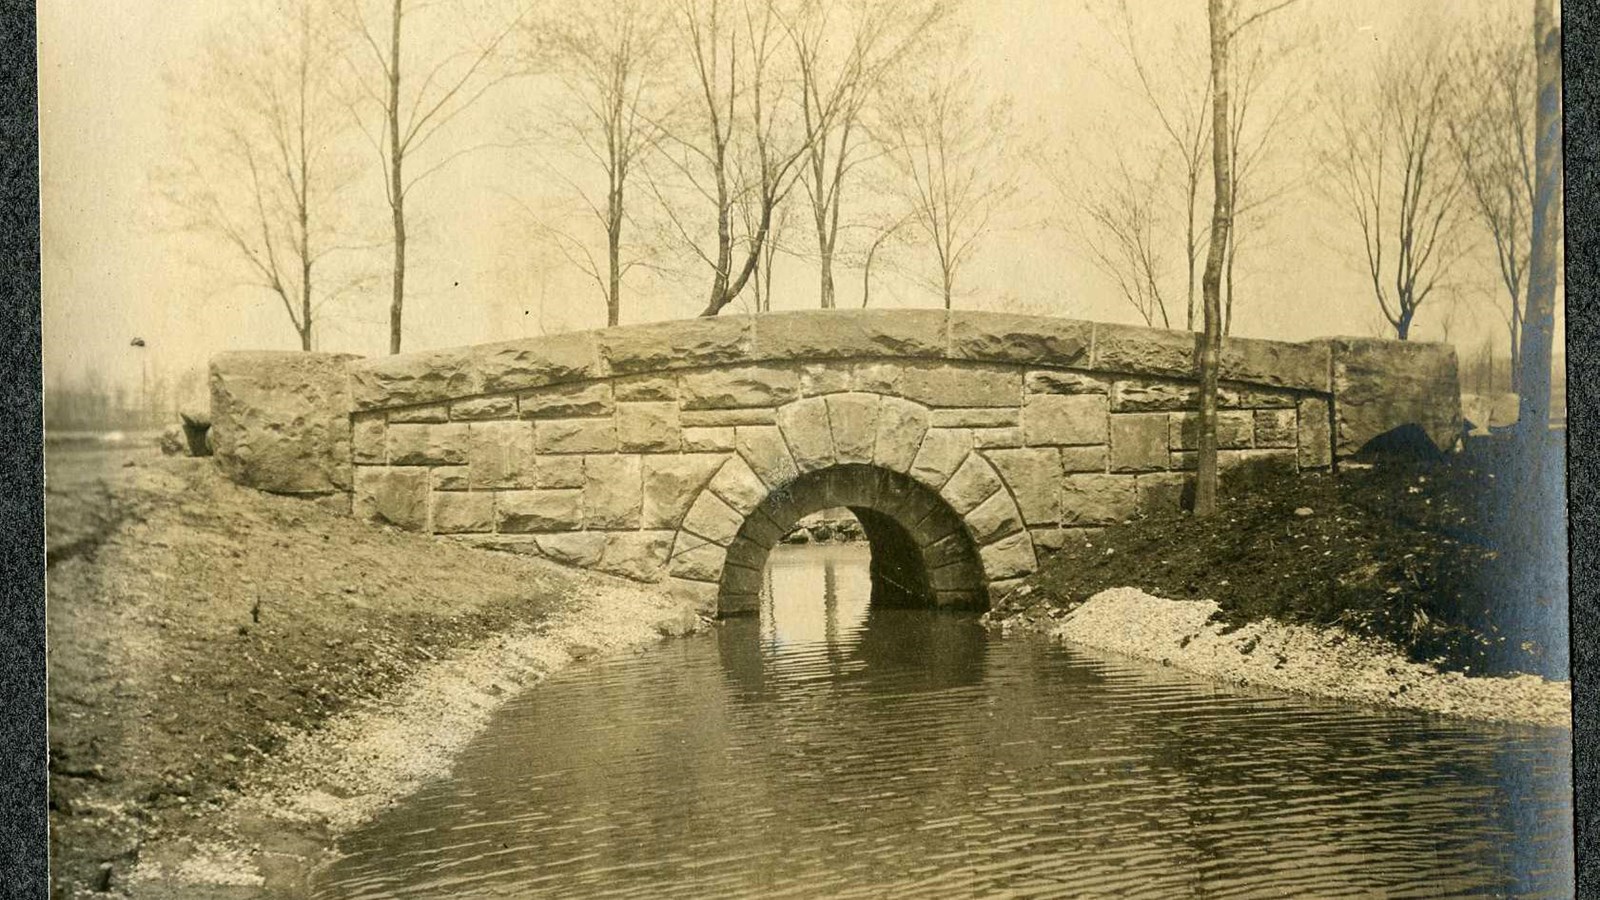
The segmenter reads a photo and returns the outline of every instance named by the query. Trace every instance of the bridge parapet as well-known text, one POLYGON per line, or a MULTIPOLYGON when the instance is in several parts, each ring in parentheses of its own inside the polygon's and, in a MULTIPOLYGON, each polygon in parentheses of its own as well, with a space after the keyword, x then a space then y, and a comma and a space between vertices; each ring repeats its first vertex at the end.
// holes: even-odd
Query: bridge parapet
MULTIPOLYGON (((939 603, 981 607, 1034 568, 1038 553, 1097 528, 1183 503, 1195 463, 1195 335, 1057 318, 922 310, 809 312, 667 322, 359 361, 348 366, 352 508, 364 518, 649 581, 664 581, 723 613, 750 609, 766 553, 789 523, 819 504, 854 507, 902 571, 883 574, 939 603)), ((1301 344, 1237 339, 1225 342, 1218 428, 1222 470, 1268 465, 1289 471, 1323 469, 1364 442, 1362 431, 1414 422, 1433 437, 1459 409, 1429 412, 1444 380, 1454 404, 1454 352, 1337 340, 1301 344), (1364 406, 1341 417, 1340 392, 1364 406)))

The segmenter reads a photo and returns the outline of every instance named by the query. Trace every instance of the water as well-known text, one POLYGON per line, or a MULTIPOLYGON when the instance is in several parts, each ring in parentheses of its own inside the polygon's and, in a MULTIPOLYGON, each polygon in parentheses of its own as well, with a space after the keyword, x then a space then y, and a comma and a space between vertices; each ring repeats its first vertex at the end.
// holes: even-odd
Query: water
POLYGON ((780 548, 773 553, 763 614, 630 658, 581 665, 512 701, 461 758, 455 776, 423 790, 341 844, 342 857, 320 878, 317 897, 992 897, 1571 896, 1569 740, 1565 732, 1501 728, 1217 687, 1167 670, 1029 640, 988 636, 971 618, 869 607, 865 548, 780 548))

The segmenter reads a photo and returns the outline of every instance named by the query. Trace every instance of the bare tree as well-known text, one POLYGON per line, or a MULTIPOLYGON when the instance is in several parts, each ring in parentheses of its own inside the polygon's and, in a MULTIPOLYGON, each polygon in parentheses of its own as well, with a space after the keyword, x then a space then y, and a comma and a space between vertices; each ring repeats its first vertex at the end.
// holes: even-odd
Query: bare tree
POLYGON ((1458 102, 1451 116, 1450 136, 1475 218, 1492 243, 1505 297, 1502 313, 1507 325, 1511 364, 1511 390, 1516 392, 1525 291, 1532 247, 1531 222, 1535 200, 1534 111, 1537 101, 1535 47, 1526 31, 1504 22, 1492 22, 1477 31, 1462 50, 1458 84, 1454 87, 1458 102))
POLYGON ((989 102, 980 98, 975 73, 969 67, 934 75, 893 103, 885 115, 891 146, 913 214, 913 221, 934 250, 939 271, 932 285, 941 295, 946 309, 951 308, 958 274, 988 230, 996 212, 1016 191, 1016 171, 1007 153, 1010 124, 1009 105, 1003 101, 989 102))
POLYGON ((347 0, 343 12, 357 47, 347 56, 350 72, 350 108, 382 162, 386 200, 391 212, 393 256, 390 320, 390 353, 400 353, 405 292, 407 237, 407 199, 413 187, 480 144, 441 152, 434 148, 441 133, 516 70, 499 65, 502 46, 519 22, 520 15, 492 27, 486 34, 472 36, 472 26, 480 24, 479 12, 431 0, 347 0), (431 13, 435 16, 455 16, 455 20, 417 22, 412 19, 431 13), (407 165, 427 153, 418 170, 407 165))
POLYGON ((598 0, 592 3, 561 7, 526 25, 525 66, 550 66, 563 88, 565 103, 547 111, 548 125, 539 126, 566 152, 574 152, 585 173, 569 175, 558 167, 553 170, 570 187, 605 238, 604 261, 597 259, 588 241, 564 227, 547 225, 568 260, 597 284, 606 305, 608 326, 620 324, 622 283, 632 269, 647 262, 647 254, 625 246, 624 229, 630 219, 630 183, 644 156, 659 142, 661 110, 656 109, 668 53, 669 17, 665 8, 648 0, 598 0), (600 186, 589 176, 598 170, 600 186))
POLYGON ((333 95, 329 69, 337 54, 326 20, 313 0, 296 0, 287 4, 254 3, 237 9, 211 36, 192 76, 168 75, 176 129, 183 137, 177 164, 157 173, 157 180, 184 228, 224 243, 249 283, 278 297, 304 351, 313 349, 322 305, 351 289, 359 278, 348 273, 325 279, 321 265, 331 254, 345 248, 346 222, 344 193, 358 172, 342 148, 349 121, 333 95))
MULTIPOLYGON (((712 282, 702 316, 714 316, 740 295, 757 269, 777 208, 795 186, 807 145, 800 112, 784 85, 793 61, 784 58, 786 24, 774 0, 678 0, 676 18, 688 58, 693 97, 683 117, 664 128, 660 157, 698 205, 711 207, 715 231, 708 239, 676 202, 665 179, 651 175, 650 184, 680 240, 712 271, 712 282), (741 203, 752 202, 751 226, 738 234, 741 203)), ((831 117, 836 104, 830 99, 822 115, 831 117)))
POLYGON ((1331 142, 1324 155, 1336 197, 1360 230, 1366 267, 1377 303, 1398 339, 1407 340, 1416 315, 1460 253, 1460 227, 1466 200, 1465 179, 1449 145, 1448 122, 1452 83, 1443 46, 1426 38, 1413 46, 1395 46, 1385 53, 1376 69, 1374 95, 1356 103, 1345 103, 1336 110, 1331 142))
POLYGON ((1147 326, 1172 327, 1162 289, 1166 266, 1158 225, 1159 209, 1159 189, 1163 173, 1159 170, 1150 178, 1137 178, 1124 163, 1103 183, 1091 187, 1083 205, 1085 219, 1084 242, 1089 249, 1091 262, 1115 282, 1124 299, 1133 306, 1147 326))
POLYGON ((906 212, 901 214, 881 217, 877 222, 868 226, 872 237, 866 250, 861 256, 862 282, 863 287, 861 307, 866 308, 870 303, 873 266, 879 252, 892 242, 902 239, 905 232, 915 219, 915 212, 906 212))
POLYGON ((1534 0, 1534 28, 1538 89, 1536 115, 1535 176, 1530 263, 1530 282, 1521 342, 1518 433, 1522 459, 1532 472, 1538 472, 1550 420, 1551 392, 1551 357, 1554 332, 1554 302, 1559 269, 1563 164, 1562 158, 1561 31, 1559 21, 1548 0, 1534 0))
POLYGON ((807 0, 788 30, 797 58, 806 146, 804 182, 810 201, 818 248, 821 308, 835 308, 834 264, 846 186, 855 168, 878 153, 868 139, 866 113, 887 79, 936 37, 936 29, 948 19, 953 7, 947 0, 807 0), (841 51, 835 54, 828 51, 836 45, 841 51))

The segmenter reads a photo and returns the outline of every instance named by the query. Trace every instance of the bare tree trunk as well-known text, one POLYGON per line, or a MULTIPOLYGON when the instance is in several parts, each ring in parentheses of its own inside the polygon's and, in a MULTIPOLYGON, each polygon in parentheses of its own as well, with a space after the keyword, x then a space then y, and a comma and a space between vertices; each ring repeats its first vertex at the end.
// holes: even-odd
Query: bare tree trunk
POLYGON ((1232 217, 1231 201, 1232 193, 1228 121, 1229 111, 1228 55, 1230 26, 1227 0, 1209 0, 1211 75, 1213 86, 1213 158, 1214 192, 1213 221, 1205 271, 1202 280, 1203 302, 1203 330, 1199 351, 1200 407, 1199 411, 1197 477, 1194 512, 1198 517, 1215 513, 1218 477, 1217 402, 1222 324, 1221 283, 1232 217))
POLYGON ((1523 318, 1518 365, 1519 412, 1518 427, 1523 461, 1533 466, 1540 460, 1549 425, 1554 308, 1561 212, 1562 151, 1560 26, 1554 21, 1549 0, 1535 0, 1534 21, 1538 79, 1535 142, 1535 195, 1533 207, 1529 289, 1523 318))
POLYGON ((406 228, 404 209, 404 186, 402 167, 404 155, 400 134, 400 58, 403 0, 394 0, 391 33, 391 52, 389 74, 388 119, 390 146, 390 200, 393 218, 394 256, 390 318, 390 354, 398 354, 401 350, 405 268, 406 228))
POLYGON ((1233 314, 1234 286, 1234 266, 1236 254, 1236 242, 1230 230, 1230 239, 1226 250, 1224 275, 1225 283, 1225 295, 1222 331, 1224 336, 1231 334, 1231 326, 1233 314))
POLYGON ((621 277, 620 240, 622 224, 623 196, 621 187, 616 187, 610 192, 607 225, 608 257, 607 326, 617 326, 620 322, 620 293, 621 277))

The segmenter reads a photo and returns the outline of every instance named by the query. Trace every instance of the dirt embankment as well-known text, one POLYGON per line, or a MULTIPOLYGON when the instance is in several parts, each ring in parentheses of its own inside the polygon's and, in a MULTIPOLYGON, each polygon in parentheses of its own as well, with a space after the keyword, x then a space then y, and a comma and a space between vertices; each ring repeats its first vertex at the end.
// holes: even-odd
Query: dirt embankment
POLYGON ((1204 519, 1178 513, 1110 526, 1044 560, 1038 572, 990 615, 1010 627, 1042 626, 1084 643, 1192 669, 1227 680, 1244 680, 1335 696, 1494 718, 1551 723, 1570 714, 1552 710, 1568 692, 1565 527, 1558 460, 1543 485, 1513 489, 1503 463, 1461 455, 1429 462, 1393 460, 1345 467, 1336 475, 1263 475, 1238 481, 1227 490, 1215 515, 1204 519), (1130 604, 1131 593, 1104 600, 1095 595, 1118 587, 1183 603, 1130 604), (1304 667, 1340 677, 1285 680, 1284 671, 1304 667), (1528 503, 1543 513, 1535 539, 1528 539, 1528 503), (1340 679, 1370 682, 1371 690, 1344 691, 1340 679), (1542 676, 1544 687, 1523 693, 1536 679, 1503 676, 1542 676), (1119 621, 1115 634, 1097 635, 1097 628, 1119 621), (1496 695, 1513 705, 1494 711, 1496 695), (1148 624, 1126 618, 1148 614, 1148 624))
POLYGON ((143 861, 144 895, 177 895, 222 896, 230 882, 250 896, 274 879, 292 882, 328 835, 448 767, 451 754, 514 687, 575 659, 696 627, 697 619, 650 592, 625 582, 358 523, 327 502, 265 495, 227 483, 207 460, 162 458, 151 451, 63 451, 48 458, 47 506, 52 860, 57 895, 128 886, 130 873, 143 861))

